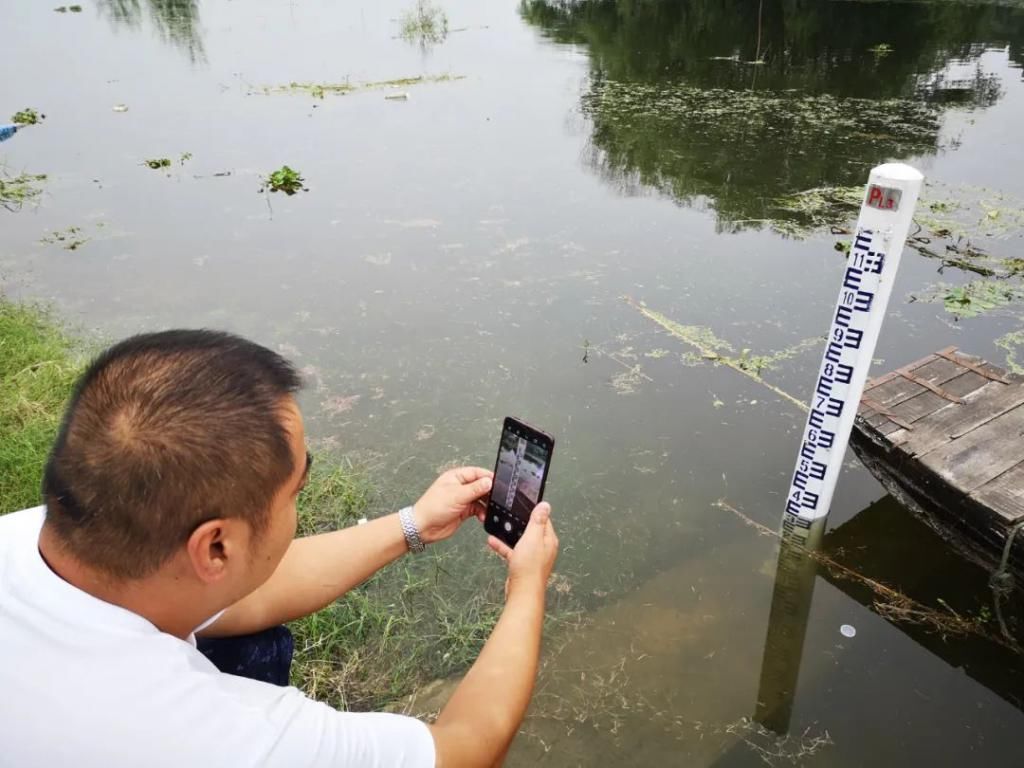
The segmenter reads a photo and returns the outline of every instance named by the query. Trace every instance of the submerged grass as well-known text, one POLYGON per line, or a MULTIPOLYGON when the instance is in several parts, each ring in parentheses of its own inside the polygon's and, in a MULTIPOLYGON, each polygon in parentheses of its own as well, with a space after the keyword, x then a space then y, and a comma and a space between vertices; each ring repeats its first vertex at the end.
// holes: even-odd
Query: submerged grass
MULTIPOLYGON (((500 614, 502 580, 485 573, 484 586, 469 586, 456 549, 440 546, 419 557, 402 559, 320 612, 291 624, 297 642, 292 682, 313 697, 347 709, 376 709, 434 679, 461 671, 475 659, 500 614)), ((67 333, 48 311, 37 306, 15 303, 0 296, 0 514, 39 504, 42 470, 75 380, 82 370, 88 349, 67 333)), ((322 453, 299 500, 299 534, 305 535, 334 530, 356 523, 382 505, 367 474, 347 461, 322 453)))
POLYGON ((777 363, 795 356, 805 350, 821 343, 821 339, 807 339, 785 349, 771 354, 755 355, 745 348, 738 356, 725 353, 734 351, 732 345, 716 336, 711 329, 701 326, 685 326, 633 299, 626 297, 625 301, 642 315, 655 323, 668 333, 697 351, 701 359, 728 367, 760 384, 805 412, 809 409, 804 402, 764 379, 761 373, 774 367, 777 363))
POLYGON ((995 340, 996 345, 1004 349, 1007 354, 1007 368, 1012 372, 1019 375, 1024 375, 1024 329, 1017 331, 1008 333, 995 340))
POLYGON ((47 179, 46 175, 38 174, 28 174, 22 173, 15 176, 8 175, 5 169, 0 166, 0 206, 12 212, 19 210, 24 204, 35 201, 41 194, 41 183, 47 179))
POLYGON ((447 16, 443 9, 427 0, 417 0, 416 5, 404 12, 401 18, 401 37, 408 42, 415 42, 425 47, 443 42, 447 38, 449 31, 449 24, 447 16))
POLYGON ((268 95, 278 93, 306 93, 315 98, 323 99, 327 94, 340 95, 347 95, 355 92, 388 89, 395 89, 430 83, 448 82, 464 79, 465 76, 446 74, 440 75, 426 75, 377 81, 355 82, 346 81, 332 82, 292 82, 286 85, 272 86, 265 86, 250 92, 268 95))
MULTIPOLYGON (((457 551, 441 547, 415 559, 399 560, 325 609, 290 625, 297 643, 291 681, 310 696, 345 710, 376 710, 438 678, 446 677, 465 669, 475 659, 498 619, 502 602, 500 579, 465 598, 465 589, 452 574, 460 570, 457 551)), ((380 501, 366 473, 344 460, 320 467, 315 464, 308 483, 299 499, 299 535, 310 535, 359 524, 380 501)))

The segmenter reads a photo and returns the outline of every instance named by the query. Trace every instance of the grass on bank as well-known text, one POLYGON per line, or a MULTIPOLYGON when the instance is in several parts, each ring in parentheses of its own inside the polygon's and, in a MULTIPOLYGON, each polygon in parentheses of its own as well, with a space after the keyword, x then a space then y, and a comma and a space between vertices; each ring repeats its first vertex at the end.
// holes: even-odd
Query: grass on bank
MULTIPOLYGON (((441 546, 415 558, 402 558, 321 612, 292 623, 296 649, 291 682, 314 698, 346 710, 376 710, 432 680, 459 672, 473 662, 490 633, 501 611, 503 579, 491 578, 489 587, 469 591, 456 574, 464 571, 463 558, 454 548, 441 546)), ((336 462, 326 467, 315 464, 309 481, 299 499, 299 536, 320 533, 356 524, 378 505, 375 490, 364 474, 349 464, 336 462)))
POLYGON ((82 360, 75 342, 69 337, 46 311, 36 307, 12 303, 0 297, 0 514, 39 504, 42 467, 57 431, 64 406, 82 366, 82 360))
MULTIPOLYGON (((416 558, 403 558, 321 612, 291 624, 297 646, 291 681, 311 696, 335 706, 355 710, 376 709, 434 679, 461 671, 474 660, 497 619, 502 601, 502 579, 495 575, 481 588, 466 584, 457 549, 439 546, 416 558)), ((10 302, 0 295, 0 514, 38 505, 43 466, 74 383, 84 365, 84 349, 49 312, 38 307, 10 302)), ((368 475, 350 464, 321 453, 299 501, 299 532, 302 536, 352 525, 381 504, 368 475)))

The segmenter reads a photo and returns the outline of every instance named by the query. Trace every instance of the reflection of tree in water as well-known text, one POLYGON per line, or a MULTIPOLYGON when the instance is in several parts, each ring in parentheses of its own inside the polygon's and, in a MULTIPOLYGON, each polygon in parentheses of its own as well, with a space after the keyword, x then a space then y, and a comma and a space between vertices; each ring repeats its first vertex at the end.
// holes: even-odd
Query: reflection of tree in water
POLYGON ((117 24, 135 28, 141 28, 145 7, 151 20, 163 40, 183 49, 193 62, 205 60, 205 53, 198 21, 198 0, 101 0, 100 7, 117 24))
POLYGON ((629 194, 653 187, 685 204, 706 204, 717 210, 720 226, 736 229, 779 214, 773 203, 781 196, 823 185, 861 185, 870 167, 883 159, 935 152, 938 145, 941 111, 951 106, 987 107, 1001 97, 1001 81, 978 66, 979 56, 991 46, 1007 47, 1011 61, 1024 64, 1024 12, 1001 7, 937 3, 806 3, 795 0, 523 0, 522 15, 555 40, 587 44, 593 68, 582 108, 594 125, 587 160, 607 180, 629 194))

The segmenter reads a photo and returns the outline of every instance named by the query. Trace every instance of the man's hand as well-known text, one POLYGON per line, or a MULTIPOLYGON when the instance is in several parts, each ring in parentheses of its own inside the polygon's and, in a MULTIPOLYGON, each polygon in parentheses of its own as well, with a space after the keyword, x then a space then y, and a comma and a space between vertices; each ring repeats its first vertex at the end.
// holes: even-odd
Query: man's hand
POLYGON ((546 502, 541 502, 532 511, 529 523, 514 549, 508 547, 505 543, 493 536, 488 537, 488 545, 500 556, 508 562, 509 572, 506 594, 510 596, 518 589, 545 589, 558 554, 559 542, 553 526, 550 521, 551 506, 546 502))
POLYGON ((509 563, 508 599, 501 616, 478 658, 430 728, 435 744, 436 765, 440 768, 471 768, 500 765, 525 715, 537 674, 544 614, 545 588, 557 555, 558 540, 550 521, 550 505, 541 502, 532 512, 529 524, 513 550, 494 537, 489 538, 489 546, 509 563))
POLYGON ((479 503, 491 490, 493 472, 477 467, 458 467, 442 474, 414 505, 413 515, 423 541, 428 544, 446 539, 453 534, 464 521, 471 517, 481 517, 485 510, 479 503))

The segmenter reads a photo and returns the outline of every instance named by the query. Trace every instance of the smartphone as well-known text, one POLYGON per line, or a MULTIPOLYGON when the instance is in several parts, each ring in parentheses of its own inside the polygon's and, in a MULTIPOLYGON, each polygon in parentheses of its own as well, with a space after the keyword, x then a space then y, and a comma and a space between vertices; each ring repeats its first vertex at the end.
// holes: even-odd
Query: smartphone
POLYGON ((485 530, 513 548, 524 532, 533 508, 542 500, 554 446, 554 438, 514 417, 507 417, 504 421, 495 467, 492 489, 485 521, 485 530))

